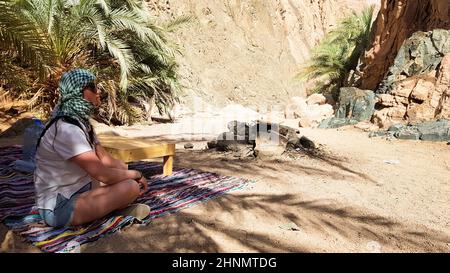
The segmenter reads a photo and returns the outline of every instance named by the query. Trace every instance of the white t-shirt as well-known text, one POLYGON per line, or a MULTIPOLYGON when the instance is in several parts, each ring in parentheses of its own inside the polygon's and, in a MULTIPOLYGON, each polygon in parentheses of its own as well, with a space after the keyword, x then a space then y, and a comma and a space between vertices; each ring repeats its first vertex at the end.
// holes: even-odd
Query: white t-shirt
MULTIPOLYGON (((86 152, 94 150, 86 139, 86 135, 78 126, 65 122, 60 119, 53 124, 47 131, 41 141, 36 153, 36 168, 34 174, 34 178, 36 194, 36 204, 39 209, 48 209, 53 210, 56 204, 58 193, 69 199, 74 193, 93 180, 82 168, 68 159, 86 152), (55 138, 55 131, 57 125, 57 133, 55 138)), ((96 136, 95 137, 95 143, 98 143, 96 136)), ((80 125, 85 128, 83 124, 80 125)))

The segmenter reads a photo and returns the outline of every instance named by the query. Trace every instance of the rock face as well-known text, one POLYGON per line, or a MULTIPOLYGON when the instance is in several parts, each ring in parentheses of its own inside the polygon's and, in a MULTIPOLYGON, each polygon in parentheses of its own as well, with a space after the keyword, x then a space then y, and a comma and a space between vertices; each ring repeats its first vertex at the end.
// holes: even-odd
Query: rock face
POLYGON ((436 29, 428 32, 417 32, 407 39, 398 52, 393 64, 389 69, 387 74, 376 91, 376 93, 391 93, 398 81, 415 75, 423 75, 431 72, 435 73, 442 61, 444 55, 450 53, 450 30, 436 29))
MULTIPOLYGON (((240 103, 245 106, 258 104, 263 106, 278 103, 283 106, 292 96, 305 96, 302 85, 291 80, 298 72, 299 66, 309 58, 311 50, 329 29, 336 25, 338 21, 353 10, 360 11, 374 0, 262 0, 258 1, 252 0, 147 0, 157 18, 172 17, 183 15, 194 16, 192 23, 179 29, 172 38, 180 45, 182 55, 178 56, 183 84, 187 90, 186 94, 195 94, 220 107, 230 102, 240 103)), ((187 96, 183 99, 189 103, 191 97, 187 96)))
POLYGON ((376 91, 377 97, 376 111, 372 120, 381 127, 386 128, 395 123, 404 122, 410 122, 414 123, 427 121, 439 118, 450 118, 450 30, 437 29, 429 32, 418 32, 411 36, 404 44, 400 50, 392 66, 376 91))
POLYGON ((423 0, 419 1, 401 0, 381 0, 381 5, 379 13, 373 25, 371 46, 362 59, 360 88, 375 90, 388 70, 392 65, 396 56, 404 41, 417 31, 430 31, 437 28, 446 29, 450 29, 450 1, 444 0, 423 0))

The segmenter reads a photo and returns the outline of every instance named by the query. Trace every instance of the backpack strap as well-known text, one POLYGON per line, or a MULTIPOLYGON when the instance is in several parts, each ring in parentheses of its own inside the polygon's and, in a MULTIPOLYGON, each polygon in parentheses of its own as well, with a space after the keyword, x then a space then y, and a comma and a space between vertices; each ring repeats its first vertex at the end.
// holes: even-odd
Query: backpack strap
POLYGON ((85 132, 86 138, 92 148, 94 148, 94 131, 91 129, 87 134, 81 125, 81 123, 76 119, 69 116, 57 116, 51 120, 45 127, 40 136, 37 142, 36 148, 39 146, 42 138, 50 127, 56 122, 60 119, 61 119, 66 122, 76 126, 80 128, 83 132, 85 132))

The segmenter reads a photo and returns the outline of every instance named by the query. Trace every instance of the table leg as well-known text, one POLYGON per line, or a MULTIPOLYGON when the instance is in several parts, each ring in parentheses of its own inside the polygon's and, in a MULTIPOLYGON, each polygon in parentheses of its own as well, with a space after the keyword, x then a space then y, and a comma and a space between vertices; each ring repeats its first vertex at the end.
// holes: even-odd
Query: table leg
POLYGON ((163 175, 166 176, 172 175, 173 163, 173 155, 169 155, 171 156, 164 156, 163 159, 163 175))

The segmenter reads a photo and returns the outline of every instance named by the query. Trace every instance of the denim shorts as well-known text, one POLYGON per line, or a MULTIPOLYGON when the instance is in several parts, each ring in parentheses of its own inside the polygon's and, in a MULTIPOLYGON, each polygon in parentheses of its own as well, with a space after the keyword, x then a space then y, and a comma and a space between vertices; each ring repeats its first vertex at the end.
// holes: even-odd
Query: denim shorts
POLYGON ((54 227, 61 227, 69 225, 73 217, 75 206, 76 199, 83 193, 91 190, 92 186, 92 181, 84 186, 79 190, 72 195, 69 199, 66 198, 62 195, 58 193, 56 204, 54 210, 46 209, 39 209, 39 213, 42 218, 47 225, 54 227))

